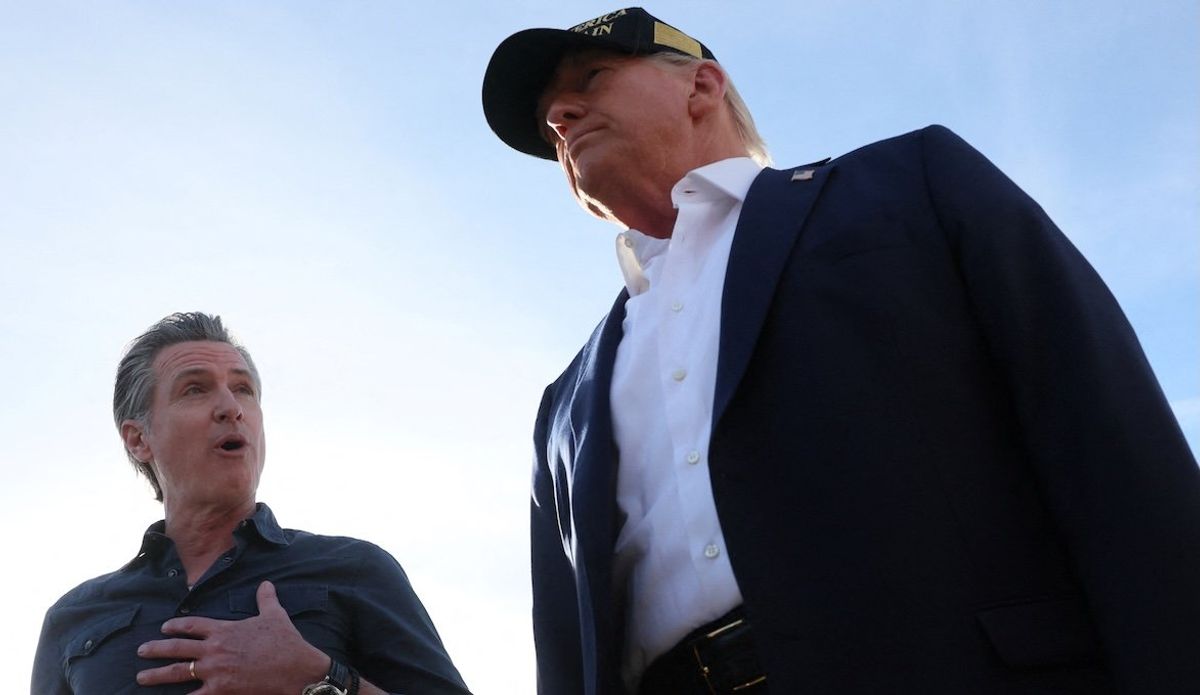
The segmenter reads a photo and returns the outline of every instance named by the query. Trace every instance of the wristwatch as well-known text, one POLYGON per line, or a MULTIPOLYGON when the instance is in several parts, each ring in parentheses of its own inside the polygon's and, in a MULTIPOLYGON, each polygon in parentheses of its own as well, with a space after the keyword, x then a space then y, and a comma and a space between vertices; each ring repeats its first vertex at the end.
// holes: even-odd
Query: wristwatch
POLYGON ((330 669, 322 681, 306 686, 300 695, 358 695, 359 685, 359 677, 356 671, 331 658, 330 669))

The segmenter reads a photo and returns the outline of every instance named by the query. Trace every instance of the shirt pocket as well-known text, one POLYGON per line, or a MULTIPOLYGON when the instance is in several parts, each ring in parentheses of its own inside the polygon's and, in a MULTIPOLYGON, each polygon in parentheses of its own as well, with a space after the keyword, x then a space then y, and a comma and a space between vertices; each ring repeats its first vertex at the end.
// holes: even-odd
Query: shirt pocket
MULTIPOLYGON (((297 630, 306 641, 336 659, 346 662, 349 654, 350 627, 335 603, 331 601, 329 588, 325 585, 277 585, 276 592, 279 600, 297 630)), ((258 615, 256 591, 257 585, 230 590, 229 595, 229 609, 232 619, 239 620, 258 615)))
MULTIPOLYGON (((279 602, 294 622, 297 617, 307 613, 326 611, 328 602, 328 587, 323 585, 276 585, 276 591, 279 602)), ((259 614, 257 603, 257 585, 229 590, 229 611, 237 619, 259 614)))
POLYGON ((122 636, 128 634, 141 609, 141 605, 132 605, 97 617, 84 623, 67 643, 64 655, 66 674, 73 692, 79 695, 86 695, 92 693, 110 695, 135 691, 136 687, 132 677, 134 665, 134 649, 122 636))
POLYGON ((1079 596, 1041 600, 992 608, 977 613, 977 619, 1002 661, 1013 668, 1032 668, 1073 665, 1099 662, 1103 658, 1099 639, 1084 601, 1079 596))

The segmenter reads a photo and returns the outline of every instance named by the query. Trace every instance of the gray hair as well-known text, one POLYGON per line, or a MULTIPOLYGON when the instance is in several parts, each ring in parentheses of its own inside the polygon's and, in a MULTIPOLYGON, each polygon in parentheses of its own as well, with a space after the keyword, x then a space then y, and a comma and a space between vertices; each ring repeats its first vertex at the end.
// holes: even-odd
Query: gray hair
MULTIPOLYGON (((261 381, 256 367, 248 351, 232 338, 219 317, 198 312, 178 312, 161 319, 130 344, 118 366, 114 388, 113 407, 114 420, 119 432, 126 419, 136 421, 144 428, 149 429, 155 381, 154 363, 158 354, 165 348, 178 343, 196 341, 209 341, 226 343, 234 347, 246 362, 257 391, 261 394, 261 381)), ((161 487, 149 462, 140 461, 126 448, 126 454, 135 469, 149 480, 159 502, 163 500, 161 487)))
POLYGON ((769 166, 772 161, 765 142, 759 133, 747 106, 737 90, 727 72, 715 61, 672 52, 659 52, 644 57, 652 60, 674 66, 689 66, 703 62, 708 62, 718 66, 726 76, 725 102, 729 109, 739 136, 749 156, 762 166, 769 166))

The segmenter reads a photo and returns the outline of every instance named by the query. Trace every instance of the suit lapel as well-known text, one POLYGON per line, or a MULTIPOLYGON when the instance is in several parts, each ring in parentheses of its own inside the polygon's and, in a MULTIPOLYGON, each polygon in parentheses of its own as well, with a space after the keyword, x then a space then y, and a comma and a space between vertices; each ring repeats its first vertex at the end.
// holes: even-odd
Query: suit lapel
POLYGON ((569 408, 569 418, 574 457, 570 489, 571 517, 575 539, 576 588, 583 620, 581 626, 586 632, 590 627, 596 650, 584 649, 585 678, 597 692, 611 688, 605 685, 612 671, 612 661, 619 652, 621 618, 615 609, 612 582, 612 559, 618 525, 621 521, 616 502, 617 452, 613 436, 610 400, 611 381, 617 348, 621 339, 627 291, 622 290, 604 322, 589 343, 579 370, 569 408))
POLYGON ((713 427, 719 422, 745 372, 761 330, 782 271, 809 213, 834 166, 810 166, 788 170, 765 169, 755 180, 746 197, 732 243, 722 299, 718 365, 713 406, 713 427))
MULTIPOLYGON (((622 326, 628 292, 623 289, 592 342, 579 372, 571 404, 570 416, 575 443, 576 462, 573 504, 577 523, 581 518, 589 521, 613 518, 612 510, 615 506, 616 452, 612 428, 610 398, 611 383, 616 351, 622 336, 622 326)), ((577 530, 586 535, 585 540, 607 540, 612 528, 589 526, 577 530)), ((590 554, 598 551, 590 542, 581 545, 590 554)), ((595 566, 595 558, 589 557, 589 566, 595 566)), ((606 552, 611 550, 611 541, 606 552)))

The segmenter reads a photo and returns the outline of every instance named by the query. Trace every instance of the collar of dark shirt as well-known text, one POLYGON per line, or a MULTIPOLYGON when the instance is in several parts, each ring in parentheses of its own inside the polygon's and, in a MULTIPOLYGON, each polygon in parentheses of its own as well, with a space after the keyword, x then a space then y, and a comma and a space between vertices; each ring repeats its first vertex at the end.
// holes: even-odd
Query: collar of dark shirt
MULTIPOLYGON (((266 542, 279 546, 286 546, 290 543, 270 508, 265 503, 257 502, 255 513, 241 523, 235 533, 253 533, 266 542)), ((142 543, 138 553, 122 570, 158 557, 171 540, 165 535, 165 519, 152 523, 144 533, 142 543)))

